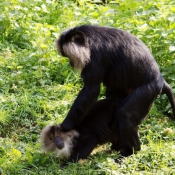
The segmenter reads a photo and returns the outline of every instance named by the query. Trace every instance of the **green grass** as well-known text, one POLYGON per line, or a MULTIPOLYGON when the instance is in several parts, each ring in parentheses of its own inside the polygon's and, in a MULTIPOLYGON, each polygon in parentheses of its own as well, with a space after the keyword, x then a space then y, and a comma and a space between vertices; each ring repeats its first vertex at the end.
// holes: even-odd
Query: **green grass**
MULTIPOLYGON (((141 124, 140 129, 140 134, 142 146, 142 150, 130 157, 123 160, 122 164, 115 164, 112 160, 120 155, 116 152, 106 154, 105 150, 109 148, 109 144, 100 147, 94 150, 92 155, 86 160, 82 161, 78 164, 71 164, 64 170, 58 169, 61 161, 49 154, 45 155, 41 149, 39 141, 39 135, 42 128, 46 125, 52 123, 60 123, 65 117, 78 93, 82 86, 82 82, 78 72, 72 70, 66 58, 57 55, 56 49, 54 43, 61 32, 67 28, 86 23, 117 27, 128 31, 135 35, 145 42, 152 52, 160 67, 162 73, 171 86, 175 94, 175 22, 175 2, 171 0, 147 0, 143 1, 139 0, 115 0, 106 5, 99 5, 82 0, 76 1, 79 4, 66 0, 62 1, 46 0, 32 0, 28 1, 24 0, 16 0, 8 1, 0 1, 0 174, 5 175, 15 175, 20 174, 29 175, 80 174, 103 174, 120 175, 124 174, 145 175, 154 175, 161 174, 170 175, 175 174, 175 122, 168 118, 164 113, 172 115, 170 106, 165 95, 158 98, 149 114, 148 119, 141 124), (173 133, 167 133, 166 128, 171 128, 173 133)), ((102 87, 99 98, 104 97, 104 87, 102 87)))

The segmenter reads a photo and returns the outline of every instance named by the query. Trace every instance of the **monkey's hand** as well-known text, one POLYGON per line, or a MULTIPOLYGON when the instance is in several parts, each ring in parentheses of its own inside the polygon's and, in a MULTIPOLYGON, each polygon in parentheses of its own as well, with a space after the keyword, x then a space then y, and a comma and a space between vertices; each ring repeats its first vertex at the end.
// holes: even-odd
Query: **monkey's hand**
POLYGON ((67 167, 68 166, 68 162, 66 161, 64 162, 60 165, 60 169, 63 169, 67 167))
POLYGON ((73 129, 80 123, 83 118, 83 116, 82 118, 83 114, 80 110, 76 109, 75 111, 73 107, 69 112, 67 116, 64 120, 61 125, 61 129, 64 131, 68 131, 73 129))
POLYGON ((79 119, 78 121, 78 117, 75 113, 74 115, 68 115, 61 124, 61 129, 64 131, 68 131, 74 129, 76 126, 80 121, 79 119))
POLYGON ((71 130, 74 128, 74 122, 73 122, 67 118, 65 118, 65 120, 61 123, 61 127, 62 131, 65 131, 63 132, 71 130))
POLYGON ((69 159, 63 162, 60 166, 61 169, 63 169, 67 167, 70 163, 76 163, 77 161, 71 158, 69 158, 69 159))

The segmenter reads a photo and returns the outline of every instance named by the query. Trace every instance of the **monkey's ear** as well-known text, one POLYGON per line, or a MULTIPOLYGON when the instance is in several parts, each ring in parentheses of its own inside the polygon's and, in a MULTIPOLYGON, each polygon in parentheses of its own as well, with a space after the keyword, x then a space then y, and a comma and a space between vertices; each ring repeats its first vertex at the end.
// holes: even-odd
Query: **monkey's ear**
POLYGON ((71 41, 76 43, 79 44, 84 44, 85 40, 84 35, 82 32, 78 32, 74 33, 71 37, 71 41))

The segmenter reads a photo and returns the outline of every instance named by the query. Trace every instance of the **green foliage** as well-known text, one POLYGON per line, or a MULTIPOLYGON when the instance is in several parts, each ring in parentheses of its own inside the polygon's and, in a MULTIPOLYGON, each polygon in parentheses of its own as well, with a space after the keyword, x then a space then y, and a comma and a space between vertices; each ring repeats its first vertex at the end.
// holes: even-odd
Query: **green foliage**
MULTIPOLYGON (((171 113, 171 109, 165 95, 158 98, 150 113, 148 118, 140 127, 140 131, 142 146, 142 150, 135 155, 124 160, 122 164, 114 164, 113 159, 119 156, 116 152, 108 154, 103 150, 110 148, 108 144, 95 150, 92 156, 83 163, 69 165, 65 170, 59 170, 60 161, 52 155, 44 155, 40 148, 39 139, 39 133, 44 126, 51 123, 60 123, 66 115, 71 105, 82 86, 82 82, 78 73, 71 69, 67 59, 57 55, 56 49, 54 43, 61 32, 67 28, 82 24, 94 24, 115 27, 126 30, 139 37, 149 47, 158 63, 163 75, 175 92, 175 42, 174 38, 175 34, 175 1, 169 0, 121 0, 108 0, 106 4, 100 3, 103 1, 89 0, 78 0, 74 1, 68 0, 31 0, 29 1, 23 0, 0 1, 0 111, 0 174, 109 174, 175 174, 175 155, 174 148, 175 124, 162 114, 164 112, 171 113)), ((102 85, 101 89, 100 98, 104 96, 105 89, 102 85)))

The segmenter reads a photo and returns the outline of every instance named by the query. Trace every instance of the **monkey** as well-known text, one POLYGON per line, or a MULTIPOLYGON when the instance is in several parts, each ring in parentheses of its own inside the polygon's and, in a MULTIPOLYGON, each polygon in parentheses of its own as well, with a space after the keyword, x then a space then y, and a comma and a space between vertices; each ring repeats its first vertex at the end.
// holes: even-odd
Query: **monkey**
MULTIPOLYGON (((107 98, 109 99, 103 99, 96 102, 88 113, 80 123, 73 130, 67 131, 62 131, 61 126, 59 125, 50 125, 45 127, 40 134, 41 142, 45 151, 48 152, 53 152, 57 157, 62 158, 69 158, 60 166, 63 167, 70 162, 76 162, 80 159, 87 158, 93 150, 97 145, 101 145, 107 143, 113 143, 114 146, 110 149, 117 151, 122 152, 122 148, 120 144, 121 141, 119 137, 119 132, 115 135, 111 127, 114 119, 116 110, 119 106, 119 101, 113 99, 107 98)), ((138 132, 138 126, 134 129, 138 132)))
POLYGON ((59 125, 48 125, 41 131, 40 136, 41 143, 43 148, 45 152, 50 152, 55 154, 57 156, 55 157, 63 158, 67 158, 71 155, 71 151, 75 143, 73 143, 74 139, 80 135, 75 130, 71 130, 67 132, 62 132, 61 130, 61 126, 59 125))
POLYGON ((153 103, 159 94, 164 93, 167 95, 172 107, 173 114, 173 118, 175 118, 175 100, 171 88, 162 76, 157 63, 148 48, 140 39, 128 32, 120 29, 109 27, 104 27, 92 25, 81 25, 67 30, 62 33, 56 42, 56 46, 59 54, 68 58, 71 66, 80 71, 83 82, 83 86, 73 104, 66 117, 61 124, 62 131, 68 131, 75 128, 79 125, 93 105, 96 102, 100 92, 100 86, 102 82, 106 88, 106 98, 118 98, 118 96, 122 96, 124 98, 118 110, 116 108, 115 118, 113 122, 112 127, 116 135, 119 133, 123 150, 122 156, 127 156, 132 154, 133 150, 137 151, 140 150, 140 144, 137 131, 135 128, 145 119, 153 103))

